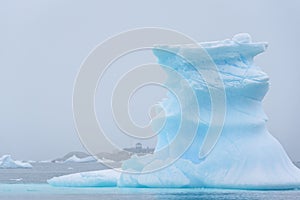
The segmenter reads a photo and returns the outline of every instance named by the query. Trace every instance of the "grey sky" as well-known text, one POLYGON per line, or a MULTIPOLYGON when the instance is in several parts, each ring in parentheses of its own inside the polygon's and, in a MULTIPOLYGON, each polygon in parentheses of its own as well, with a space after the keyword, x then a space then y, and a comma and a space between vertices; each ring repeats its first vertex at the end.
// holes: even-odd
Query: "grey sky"
MULTIPOLYGON (((83 1, 73 0, 29 1, 0 0, 0 89, 1 93, 0 108, 0 154, 11 154, 18 159, 44 159, 53 158, 74 150, 83 150, 75 130, 72 113, 72 94, 74 81, 82 61, 97 44, 111 36, 125 30, 138 27, 151 26, 170 28, 184 33, 199 41, 219 40, 232 37, 235 33, 246 32, 251 34, 254 41, 266 41, 270 43, 267 52, 257 57, 256 62, 270 76, 271 82, 270 90, 264 101, 264 107, 269 119, 268 126, 271 133, 279 140, 293 160, 300 160, 300 126, 298 113, 300 113, 300 69, 300 59, 298 58, 300 50, 300 1, 263 1, 259 0, 247 1, 183 1, 179 4, 172 1, 83 1)), ((143 95, 139 95, 136 100, 143 100, 143 95)))

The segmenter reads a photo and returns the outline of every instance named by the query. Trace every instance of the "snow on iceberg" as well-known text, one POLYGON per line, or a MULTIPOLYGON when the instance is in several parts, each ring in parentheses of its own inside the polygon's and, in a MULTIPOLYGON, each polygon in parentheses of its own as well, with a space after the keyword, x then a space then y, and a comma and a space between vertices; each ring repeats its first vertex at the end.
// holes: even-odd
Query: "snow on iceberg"
POLYGON ((103 163, 115 163, 115 161, 110 159, 102 158, 103 159, 98 159, 98 161, 96 162, 103 163))
MULTIPOLYGON (((167 46, 163 48, 178 53, 178 55, 164 51, 160 47, 153 50, 163 68, 170 66, 185 78, 193 89, 197 98, 196 103, 192 102, 184 85, 166 70, 169 76, 166 85, 172 88, 179 88, 184 99, 182 110, 192 113, 193 110, 200 108, 200 115, 189 114, 182 119, 180 107, 175 96, 169 93, 168 98, 160 102, 166 114, 166 120, 163 129, 159 131, 157 146, 154 154, 141 158, 133 157, 122 163, 122 173, 109 170, 94 172, 86 172, 54 178, 48 181, 53 186, 95 186, 104 187, 108 186, 129 187, 201 187, 247 189, 289 189, 300 188, 300 171, 291 161, 281 145, 268 131, 266 127, 267 118, 262 108, 262 100, 269 88, 269 78, 253 61, 254 56, 265 51, 267 43, 253 43, 248 34, 239 34, 230 39, 222 41, 203 43, 201 45, 212 59, 223 82, 226 96, 225 104, 226 108, 224 123, 209 123, 213 112, 210 92, 206 82, 197 70, 201 69, 205 72, 212 70, 207 65, 209 60, 205 54, 197 54, 197 47, 188 45, 167 46), (169 148, 177 136, 178 128, 188 138, 191 134, 191 127, 196 127, 196 135, 190 146, 185 150, 183 154, 170 165, 168 160, 173 158, 176 151, 181 150, 182 146, 179 142, 173 149, 169 148), (220 137, 210 150, 203 155, 201 151, 206 139, 206 134, 208 130, 220 127, 222 126, 220 137), (165 167, 152 172, 147 170, 165 163, 165 167), (183 129, 179 125, 181 119, 188 124, 183 129), (182 59, 182 55, 189 58, 192 64, 182 59), (163 154, 158 154, 162 149, 166 149, 163 154)), ((222 92, 218 85, 212 85, 216 88, 214 96, 222 92)), ((155 129, 155 121, 161 119, 157 118, 152 122, 155 129)), ((185 143, 185 138, 180 142, 185 143)))
POLYGON ((32 165, 29 163, 18 161, 14 161, 11 157, 10 155, 5 155, 0 158, 0 169, 7 169, 24 168, 32 168, 32 165))
POLYGON ((39 163, 51 163, 53 161, 49 159, 50 160, 43 160, 37 162, 39 163))
POLYGON ((94 162, 97 160, 92 156, 85 157, 83 158, 79 158, 75 155, 72 156, 64 161, 62 162, 65 163, 83 163, 90 162, 94 162))

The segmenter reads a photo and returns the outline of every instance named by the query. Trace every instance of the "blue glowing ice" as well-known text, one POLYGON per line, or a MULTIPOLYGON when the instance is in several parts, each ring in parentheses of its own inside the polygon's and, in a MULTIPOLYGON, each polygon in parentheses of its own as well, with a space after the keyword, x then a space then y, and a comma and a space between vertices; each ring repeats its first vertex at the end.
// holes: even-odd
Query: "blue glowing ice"
MULTIPOLYGON (((112 170, 107 170, 95 172, 86 172, 54 178, 47 181, 53 186, 91 186, 146 187, 202 187, 248 189, 287 189, 300 188, 300 170, 294 166, 280 144, 268 131, 266 127, 267 118, 263 110, 261 102, 269 88, 268 77, 253 61, 253 57, 264 51, 267 47, 266 43, 253 43, 248 34, 239 34, 228 40, 200 44, 210 56, 216 65, 224 85, 226 100, 225 104, 226 110, 224 124, 210 124, 212 109, 209 90, 207 84, 190 63, 186 63, 176 55, 154 48, 154 53, 158 58, 159 64, 170 66, 185 78, 192 87, 197 97, 197 105, 191 104, 189 110, 196 106, 200 108, 200 116, 189 116, 188 119, 182 119, 192 124, 199 118, 199 122, 195 139, 183 155, 172 164, 162 169, 149 173, 143 173, 148 166, 163 163, 169 159, 171 152, 159 157, 149 157, 150 161, 146 163, 134 157, 123 163, 122 169, 138 173, 136 174, 116 172, 112 170), (201 148, 209 126, 222 126, 221 136, 207 155, 201 156, 201 148)), ((159 132, 156 152, 169 145, 175 138, 181 117, 179 104, 174 95, 169 93, 167 98, 160 103, 164 109, 166 116, 166 122, 164 128, 159 132)), ((163 47, 180 53, 184 56, 188 56, 196 68, 205 69, 207 61, 197 54, 193 58, 194 47, 189 45, 163 47)), ((173 87, 181 88, 181 83, 173 80, 170 76, 167 84, 173 87)), ((188 95, 185 101, 189 101, 188 95)), ((185 133, 188 134, 188 128, 185 133)))

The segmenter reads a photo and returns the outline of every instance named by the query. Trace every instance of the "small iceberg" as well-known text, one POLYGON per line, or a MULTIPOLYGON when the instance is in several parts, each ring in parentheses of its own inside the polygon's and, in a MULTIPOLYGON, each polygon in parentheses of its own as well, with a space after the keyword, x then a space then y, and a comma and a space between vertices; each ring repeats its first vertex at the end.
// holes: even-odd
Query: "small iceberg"
POLYGON ((51 160, 41 160, 43 161, 38 161, 38 163, 51 163, 53 161, 51 160))
POLYGON ((100 163, 115 163, 115 161, 110 159, 102 158, 103 159, 98 159, 97 162, 100 163))
POLYGON ((62 162, 65 163, 81 163, 92 162, 96 162, 96 160, 93 156, 89 156, 84 158, 79 158, 75 155, 72 156, 64 161, 62 162))
POLYGON ((19 161, 14 161, 11 157, 10 155, 5 155, 0 158, 0 169, 8 169, 25 168, 32 168, 32 165, 30 163, 19 161))
POLYGON ((121 173, 115 170, 111 169, 106 169, 108 170, 101 170, 97 171, 85 172, 67 175, 59 177, 55 177, 49 180, 46 181, 53 186, 68 187, 116 187, 121 174, 121 173))
POLYGON ((9 180, 13 181, 18 182, 19 182, 23 180, 23 178, 13 178, 9 180))

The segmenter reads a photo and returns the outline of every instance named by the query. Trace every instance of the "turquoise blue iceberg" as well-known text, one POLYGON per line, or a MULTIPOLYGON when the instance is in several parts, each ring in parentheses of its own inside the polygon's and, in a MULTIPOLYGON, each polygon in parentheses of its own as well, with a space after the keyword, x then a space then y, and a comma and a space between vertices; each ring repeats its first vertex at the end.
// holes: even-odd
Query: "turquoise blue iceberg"
MULTIPOLYGON (((179 102, 177 96, 170 92, 167 98, 158 103, 163 108, 165 113, 164 117, 165 121, 164 127, 160 130, 155 154, 146 156, 142 158, 133 157, 123 163, 122 169, 116 170, 111 169, 93 172, 85 172, 52 178, 47 182, 54 186, 72 186, 85 187, 89 186, 104 187, 163 187, 180 188, 193 187, 216 188, 249 189, 291 189, 300 188, 300 170, 291 161, 281 145, 268 131, 266 127, 267 117, 264 112, 261 103, 269 87, 269 78, 253 61, 254 56, 265 51, 267 47, 266 42, 254 43, 248 34, 239 34, 230 39, 222 41, 203 43, 199 44, 210 57, 210 61, 205 54, 196 54, 197 47, 190 45, 156 47, 153 51, 159 62, 169 75, 166 85, 181 93, 185 98, 184 102, 179 102), (212 99, 212 92, 208 89, 214 86, 209 83, 199 71, 204 73, 213 70, 208 67, 213 60, 222 84, 216 83, 214 90, 216 96, 224 92, 224 110, 215 110, 212 99), (177 139, 178 129, 189 138, 190 132, 195 128, 195 134, 191 143, 186 142, 184 138, 177 139), (184 78, 189 85, 185 86, 175 78, 167 65, 184 78), (215 122, 211 120, 213 113, 224 113, 224 120, 215 122), (191 99, 184 87, 190 87, 196 96, 196 103, 191 99), (209 128, 221 131, 213 136, 213 142, 208 139, 209 128), (180 141, 182 141, 182 145, 189 144, 185 150, 177 157, 176 151, 182 148, 180 141), (181 112, 182 108, 192 114, 183 116, 181 112), (176 146, 171 149, 167 148, 173 141, 176 146), (196 115, 191 111, 199 109, 200 114, 196 115), (182 121, 186 125, 180 126, 182 121), (207 149, 203 149, 206 144, 207 149)), ((159 116, 153 120, 153 128, 161 120, 159 116)))

